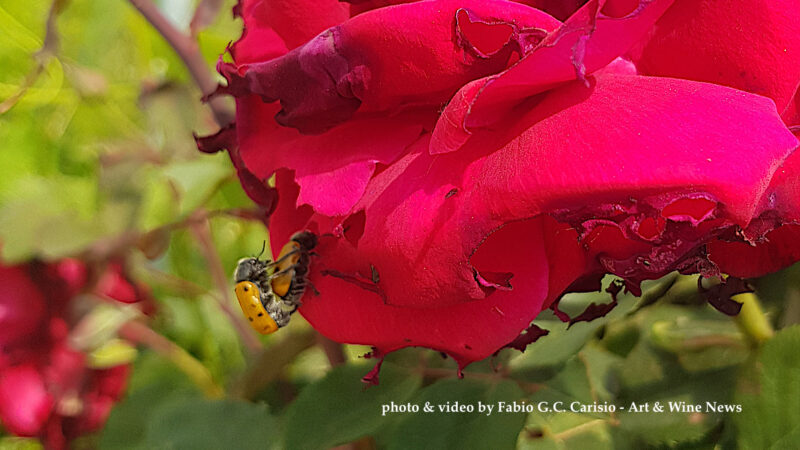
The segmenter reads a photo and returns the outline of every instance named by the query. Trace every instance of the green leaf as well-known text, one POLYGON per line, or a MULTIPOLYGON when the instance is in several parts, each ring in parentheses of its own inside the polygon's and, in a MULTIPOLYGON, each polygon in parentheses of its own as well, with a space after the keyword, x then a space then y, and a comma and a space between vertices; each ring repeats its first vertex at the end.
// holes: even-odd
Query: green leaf
POLYGON ((43 449, 42 444, 36 439, 31 438, 9 437, 2 437, 0 440, 0 450, 38 450, 43 449))
POLYGON ((390 417, 382 415, 382 406, 392 403, 405 403, 420 386, 421 378, 408 370, 397 367, 390 363, 384 363, 380 375, 380 385, 368 387, 360 380, 371 368, 371 364, 348 364, 333 369, 322 379, 306 387, 295 401, 288 409, 285 416, 286 430, 286 448, 307 450, 326 449, 336 445, 352 441, 374 432, 382 425, 387 423, 390 417))
MULTIPOLYGON (((523 434, 520 440, 520 448, 527 449, 581 449, 585 448, 600 449, 619 448, 612 445, 611 425, 612 419, 611 415, 605 412, 590 412, 570 411, 574 401, 582 404, 591 403, 564 392, 559 388, 553 388, 548 386, 532 395, 527 402, 536 408, 528 415, 526 427, 527 433, 523 434), (556 408, 560 412, 553 412, 556 408)), ((573 365, 571 370, 579 370, 581 366, 573 365)))
POLYGON ((151 414, 145 433, 144 445, 148 448, 189 449, 218 449, 234 447, 243 450, 249 449, 260 450, 278 448, 280 434, 276 419, 269 414, 265 404, 255 405, 247 402, 228 400, 214 401, 198 398, 192 398, 166 405, 151 414))
POLYGON ((746 378, 741 381, 741 387, 736 396, 736 403, 741 403, 742 413, 731 413, 733 420, 738 429, 738 438, 742 448, 751 449, 781 449, 795 448, 800 440, 800 368, 800 326, 796 325, 780 331, 771 339, 764 344, 758 359, 758 383, 754 383, 746 378))
MULTIPOLYGON (((160 408, 173 402, 181 402, 189 398, 196 397, 200 394, 184 388, 176 388, 167 384, 153 384, 130 393, 125 400, 114 407, 102 432, 99 444, 99 448, 111 450, 144 449, 148 448, 146 435, 149 424, 160 408)), ((157 444, 157 448, 165 448, 157 444)))
MULTIPOLYGON (((637 299, 630 293, 618 294, 619 304, 605 316, 586 322, 578 322, 570 326, 560 320, 550 311, 545 311, 533 322, 540 327, 549 330, 549 334, 544 336, 528 347, 524 353, 515 357, 509 363, 513 373, 530 379, 541 380, 552 377, 557 369, 573 356, 605 325, 622 319, 637 306, 641 299, 637 299)), ((611 295, 604 291, 591 293, 569 294, 563 297, 558 306, 574 318, 583 311, 592 303, 600 304, 611 302, 611 295)), ((664 281, 652 281, 644 283, 645 294, 662 291, 664 281)), ((608 275, 603 281, 603 286, 607 287, 615 278, 608 275)), ((636 339, 639 335, 633 334, 631 338, 636 339)))
POLYGON ((508 380, 471 380, 445 379, 427 387, 410 401, 420 407, 419 412, 402 414, 400 423, 394 427, 387 440, 389 449, 425 448, 448 449, 513 449, 517 441, 517 437, 525 422, 525 413, 503 412, 498 411, 499 401, 507 405, 524 399, 524 394, 515 382, 508 380), (456 408, 447 413, 446 407, 458 408, 458 404, 464 408, 473 407, 472 412, 458 412, 456 408), (480 405, 488 405, 493 407, 493 413, 479 412, 480 405), (426 404, 433 407, 433 412, 423 412, 426 404))

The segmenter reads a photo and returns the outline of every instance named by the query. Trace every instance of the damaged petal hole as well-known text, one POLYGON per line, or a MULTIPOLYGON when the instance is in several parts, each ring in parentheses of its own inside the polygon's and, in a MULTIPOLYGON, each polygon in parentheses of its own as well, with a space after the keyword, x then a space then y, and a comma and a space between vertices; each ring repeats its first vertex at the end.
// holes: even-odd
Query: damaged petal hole
POLYGON ((530 219, 505 224, 488 235, 472 254, 469 261, 472 266, 474 279, 487 295, 496 290, 509 291, 513 289, 511 280, 519 270, 525 270, 524 266, 527 262, 527 257, 521 249, 526 247, 524 241, 532 238, 531 233, 535 232, 538 219, 530 219))
POLYGON ((602 15, 612 18, 623 18, 631 15, 635 13, 650 1, 630 0, 613 0, 605 3, 600 11, 602 15))
POLYGON ((651 240, 661 235, 665 228, 667 222, 661 217, 656 218, 650 217, 646 217, 639 222, 636 231, 639 236, 646 240, 651 240))
POLYGON ((644 242, 640 242, 628 239, 618 225, 614 224, 602 224, 594 227, 582 240, 584 247, 593 254, 602 254, 614 259, 624 259, 629 257, 633 254, 646 252, 650 249, 650 245, 644 242))
POLYGON ((487 58, 492 56, 507 46, 511 39, 514 33, 514 29, 510 24, 501 22, 487 22, 477 17, 471 12, 463 8, 456 11, 455 30, 459 45, 466 49, 471 49, 480 57, 487 58))
POLYGON ((717 203, 711 200, 704 198, 683 198, 675 201, 663 208, 661 212, 662 217, 675 221, 689 221, 696 224, 705 220, 711 217, 716 209, 717 203))
POLYGON ((357 212, 347 217, 343 222, 341 226, 341 233, 345 238, 353 247, 357 247, 360 239, 363 235, 365 229, 366 217, 364 209, 357 212))
POLYGON ((513 289, 510 282, 514 275, 513 273, 507 272, 480 272, 473 268, 473 273, 475 281, 483 287, 504 290, 509 291, 513 289))

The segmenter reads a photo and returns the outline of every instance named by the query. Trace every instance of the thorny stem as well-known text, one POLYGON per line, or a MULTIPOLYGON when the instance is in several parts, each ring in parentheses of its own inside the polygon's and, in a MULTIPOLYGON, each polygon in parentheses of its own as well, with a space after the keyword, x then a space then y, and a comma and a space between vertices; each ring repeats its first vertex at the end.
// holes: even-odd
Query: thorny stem
MULTIPOLYGON (((197 42, 188 34, 182 32, 173 25, 150 0, 128 0, 155 29, 159 32, 175 51, 184 63, 187 69, 204 96, 212 93, 216 88, 217 84, 211 74, 207 65, 200 52, 197 42)), ((221 97, 209 99, 208 104, 212 111, 215 120, 221 128, 233 122, 233 115, 221 97)))
POLYGON ((170 361, 190 378, 203 392, 208 398, 221 398, 225 395, 223 389, 215 383, 211 375, 204 365, 179 346, 140 322, 136 321, 130 321, 121 327, 119 334, 127 340, 147 346, 170 361))
MULTIPOLYGON (((190 227, 191 231, 199 243, 213 280, 220 296, 216 297, 221 308, 234 326, 243 342, 251 353, 255 353, 263 347, 257 338, 244 320, 242 315, 234 312, 231 307, 230 287, 227 275, 212 240, 208 219, 192 223, 190 227)), ((206 218, 206 213, 201 210, 197 213, 206 218)))
POLYGON ((740 312, 734 319, 741 332, 748 337, 751 342, 756 345, 762 344, 774 335, 774 331, 770 323, 764 313, 759 300, 755 293, 745 293, 733 297, 735 301, 742 303, 742 307, 740 312))

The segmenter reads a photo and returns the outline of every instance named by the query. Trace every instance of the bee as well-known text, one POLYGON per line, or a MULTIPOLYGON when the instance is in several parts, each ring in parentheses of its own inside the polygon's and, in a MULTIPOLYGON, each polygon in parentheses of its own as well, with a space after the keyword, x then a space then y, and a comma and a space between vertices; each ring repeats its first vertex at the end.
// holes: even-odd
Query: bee
POLYGON ((259 256, 241 259, 238 263, 234 275, 236 297, 243 312, 254 329, 262 334, 270 334, 287 325, 292 315, 301 304, 301 299, 308 284, 307 277, 309 269, 311 252, 317 243, 317 236, 307 230, 295 234, 283 248, 275 261, 261 260, 259 256))
POLYGON ((282 249, 276 261, 276 269, 270 280, 272 291, 286 302, 299 302, 303 295, 308 284, 307 278, 312 250, 317 246, 317 236, 307 231, 303 231, 294 234, 290 240, 282 249))

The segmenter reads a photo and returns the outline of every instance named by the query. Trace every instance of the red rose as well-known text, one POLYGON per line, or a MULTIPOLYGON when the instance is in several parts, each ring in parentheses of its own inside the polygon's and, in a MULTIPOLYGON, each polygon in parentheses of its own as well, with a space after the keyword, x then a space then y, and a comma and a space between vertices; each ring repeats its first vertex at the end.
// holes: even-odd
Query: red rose
MULTIPOLYGON (((797 25, 800 20, 800 4, 795 1, 766 1, 678 0, 657 23, 653 32, 631 52, 641 74, 675 77, 721 84, 772 98, 786 124, 792 126, 800 125, 800 36, 797 32, 797 25)), ((750 242, 722 239, 709 245, 710 257, 725 272, 742 277, 754 277, 783 268, 800 258, 800 226, 793 224, 800 216, 800 186, 798 182, 800 171, 800 155, 795 152, 776 173, 770 188, 772 194, 764 199, 766 210, 779 210, 779 215, 766 215, 749 226, 750 242)))
POLYGON ((243 1, 238 9, 245 22, 245 35, 229 49, 235 61, 218 66, 237 102, 236 145, 229 149, 238 169, 267 188, 267 179, 275 173, 279 200, 269 222, 273 248, 279 249, 296 230, 306 228, 321 235, 310 277, 320 296, 307 293, 301 312, 321 333, 342 342, 374 345, 382 353, 408 346, 423 346, 446 352, 463 365, 488 356, 517 337, 540 312, 565 292, 605 273, 617 274, 635 292, 642 280, 657 278, 671 271, 713 274, 719 269, 708 257, 708 244, 718 238, 743 241, 740 231, 756 221, 765 223, 761 235, 785 221, 793 210, 780 180, 768 186, 775 172, 798 144, 769 98, 717 85, 679 79, 638 76, 632 62, 618 58, 644 39, 672 1, 589 1, 563 24, 537 9, 511 1, 446 0, 414 2, 382 7, 381 2, 362 2, 349 19, 346 7, 334 1, 263 2, 243 1))
MULTIPOLYGON (((97 430, 104 424, 112 406, 123 394, 130 368, 126 365, 102 369, 88 368, 85 354, 69 346, 70 327, 76 322, 75 312, 81 310, 77 305, 79 294, 87 290, 90 277, 86 267, 78 260, 63 260, 53 264, 32 263, 13 267, 0 266, 0 420, 7 431, 17 435, 40 438, 48 448, 65 448, 70 440, 82 434, 97 430)), ((141 291, 123 276, 121 264, 112 264, 101 275, 92 293, 125 303, 141 301, 141 291)))

